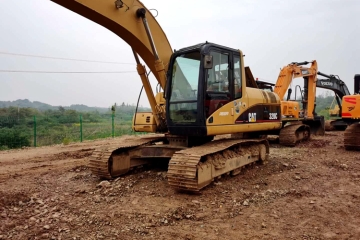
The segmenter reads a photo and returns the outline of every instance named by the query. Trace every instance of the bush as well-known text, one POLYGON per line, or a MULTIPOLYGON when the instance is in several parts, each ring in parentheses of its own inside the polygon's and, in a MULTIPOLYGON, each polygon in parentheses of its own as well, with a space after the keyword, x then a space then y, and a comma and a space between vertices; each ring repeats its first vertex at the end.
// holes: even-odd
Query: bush
POLYGON ((30 146, 30 136, 27 136, 21 129, 9 128, 2 128, 4 129, 0 129, 0 145, 2 149, 5 148, 10 148, 8 149, 15 148, 20 148, 24 146, 30 146))

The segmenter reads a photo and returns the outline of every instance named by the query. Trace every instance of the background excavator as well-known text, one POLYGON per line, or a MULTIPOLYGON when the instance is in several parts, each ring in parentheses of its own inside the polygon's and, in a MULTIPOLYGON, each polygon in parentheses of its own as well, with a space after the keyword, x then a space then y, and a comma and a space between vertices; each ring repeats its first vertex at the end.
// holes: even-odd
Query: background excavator
MULTIPOLYGON (((329 109, 329 113, 330 119, 325 121, 325 131, 340 130, 345 130, 348 125, 341 117, 342 103, 342 98, 347 95, 351 95, 345 83, 338 76, 334 75, 328 75, 321 72, 317 72, 318 75, 328 78, 324 79, 317 78, 316 83, 316 87, 325 89, 333 91, 335 95, 334 100, 331 104, 329 109)), ((271 91, 273 92, 275 84, 263 81, 256 81, 256 82, 260 89, 271 91)), ((304 98, 304 92, 298 84, 295 88, 300 88, 301 100, 298 100, 295 95, 295 101, 301 102, 304 98)), ((289 109, 296 108, 297 103, 291 103, 296 105, 293 107, 289 107, 289 109)), ((290 102, 286 102, 286 104, 291 104, 290 102)))
MULTIPOLYGON (((315 102, 316 90, 317 70, 318 68, 316 60, 309 62, 294 62, 282 68, 275 84, 273 90, 281 99, 281 109, 283 128, 279 134, 279 143, 288 146, 295 146, 297 142, 309 139, 311 134, 318 135, 324 135, 325 129, 324 116, 318 116, 315 112, 315 102), (302 77, 304 80, 304 84, 303 91, 299 85, 295 85, 295 99, 290 99, 292 92, 291 84, 294 79, 302 77), (296 92, 298 86, 301 93, 301 102, 302 106, 300 106, 300 102, 296 99, 296 92), (310 67, 304 66, 311 63, 310 67), (284 99, 287 92, 286 99, 284 99)), ((269 88, 272 84, 264 82, 260 82, 262 88, 269 88)))
POLYGON ((347 95, 343 97, 342 102, 342 110, 341 112, 342 120, 348 124, 348 126, 344 133, 344 146, 346 150, 356 150, 360 151, 360 74, 356 74, 354 77, 354 95, 347 95))
POLYGON ((110 179, 118 177, 134 168, 159 159, 169 160, 167 176, 169 184, 174 188, 192 191, 198 191, 223 174, 237 175, 243 166, 259 161, 265 161, 269 153, 269 142, 260 136, 279 131, 282 127, 279 95, 259 89, 253 79, 249 77, 250 69, 244 67, 243 54, 241 50, 206 42, 173 51, 163 30, 148 9, 139 0, 100 0, 51 0, 54 2, 99 24, 113 32, 131 46, 137 65, 137 70, 140 77, 152 111, 148 113, 135 113, 132 129, 139 132, 156 133, 112 144, 94 151, 89 164, 92 173, 101 178, 110 179), (155 77, 162 91, 153 94, 145 67, 141 64, 140 58, 145 62, 155 77), (231 138, 214 138, 216 135, 233 134, 231 138), (243 133, 242 139, 236 134, 243 133))
POLYGON ((334 98, 337 104, 333 101, 331 105, 330 104, 329 115, 330 119, 325 121, 325 131, 340 130, 345 130, 348 125, 342 118, 342 100, 344 96, 350 95, 348 88, 344 82, 338 76, 334 75, 328 75, 318 71, 318 75, 325 77, 327 79, 321 79, 317 78, 316 87, 334 91, 335 96, 334 98))

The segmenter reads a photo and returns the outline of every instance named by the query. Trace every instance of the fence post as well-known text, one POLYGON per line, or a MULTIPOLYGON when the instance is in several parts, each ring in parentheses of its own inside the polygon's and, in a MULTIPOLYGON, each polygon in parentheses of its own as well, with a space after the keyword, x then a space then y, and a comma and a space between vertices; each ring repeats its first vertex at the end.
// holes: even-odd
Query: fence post
POLYGON ((80 113, 80 141, 82 142, 83 141, 83 137, 82 124, 82 116, 80 113))
POLYGON ((112 114, 112 136, 114 139, 114 111, 112 114))
POLYGON ((36 138, 37 140, 36 131, 37 133, 36 128, 36 117, 35 114, 33 118, 34 126, 34 147, 37 147, 36 138))

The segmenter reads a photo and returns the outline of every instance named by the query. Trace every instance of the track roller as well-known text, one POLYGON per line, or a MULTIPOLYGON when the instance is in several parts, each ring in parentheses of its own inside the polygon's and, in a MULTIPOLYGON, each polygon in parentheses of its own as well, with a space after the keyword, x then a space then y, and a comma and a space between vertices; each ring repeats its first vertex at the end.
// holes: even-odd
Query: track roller
POLYGON ((169 163, 168 174, 167 174, 169 185, 177 189, 179 189, 193 192, 197 192, 212 182, 216 178, 229 173, 233 176, 239 174, 242 167, 258 161, 262 162, 266 162, 269 152, 269 145, 267 140, 253 139, 222 139, 207 143, 203 145, 179 151, 174 154, 169 163))

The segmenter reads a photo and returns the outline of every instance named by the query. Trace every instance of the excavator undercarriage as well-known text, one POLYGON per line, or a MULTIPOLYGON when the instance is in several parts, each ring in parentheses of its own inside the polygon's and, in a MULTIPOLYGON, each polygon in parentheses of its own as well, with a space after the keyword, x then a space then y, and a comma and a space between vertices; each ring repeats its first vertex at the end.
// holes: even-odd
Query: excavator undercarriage
POLYGON ((312 120, 302 120, 304 119, 288 121, 284 120, 283 127, 279 132, 277 136, 271 137, 268 140, 278 142, 284 146, 294 147, 300 142, 306 141, 310 139, 313 134, 319 136, 324 135, 325 131, 324 124, 325 126, 325 121, 323 116, 317 116, 312 120))
POLYGON ((169 185, 177 189, 196 192, 208 185, 216 178, 224 174, 237 175, 244 166, 257 162, 266 162, 269 152, 269 145, 266 139, 243 139, 225 138, 211 141, 198 146, 188 147, 183 144, 188 141, 181 141, 182 137, 172 136, 167 137, 165 134, 150 134, 145 136, 139 137, 129 140, 104 147, 95 150, 90 158, 90 168, 93 174, 102 179, 111 179, 116 178, 127 173, 132 169, 157 162, 162 159, 168 161, 168 169, 167 176, 169 185), (174 141, 174 138, 178 138, 178 141, 174 141))

